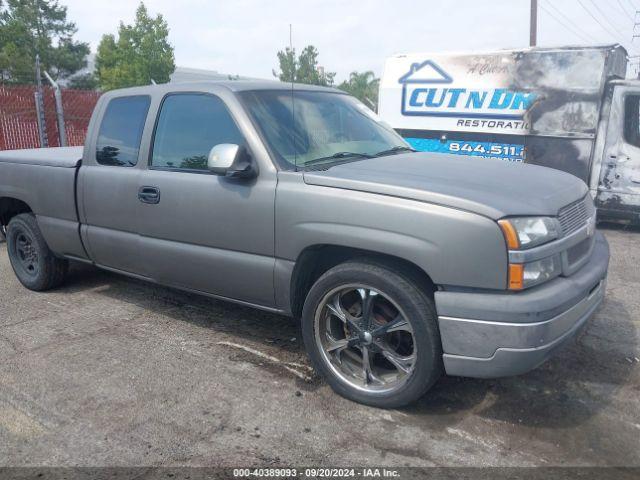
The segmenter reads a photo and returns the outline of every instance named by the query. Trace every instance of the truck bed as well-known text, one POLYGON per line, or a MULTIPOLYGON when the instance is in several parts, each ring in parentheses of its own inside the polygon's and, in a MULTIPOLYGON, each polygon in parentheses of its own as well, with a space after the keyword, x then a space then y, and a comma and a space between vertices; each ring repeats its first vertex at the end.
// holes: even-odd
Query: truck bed
POLYGON ((76 167, 80 164, 82 157, 83 147, 61 147, 57 148, 45 148, 18 150, 12 150, 0 152, 0 162, 57 167, 72 168, 76 167))
POLYGON ((81 163, 83 147, 63 147, 8 151, 0 152, 0 216, 5 208, 10 208, 17 201, 25 204, 36 216, 39 226, 51 249, 57 253, 82 258, 87 257, 80 239, 78 214, 76 207, 76 181, 77 171, 81 163))

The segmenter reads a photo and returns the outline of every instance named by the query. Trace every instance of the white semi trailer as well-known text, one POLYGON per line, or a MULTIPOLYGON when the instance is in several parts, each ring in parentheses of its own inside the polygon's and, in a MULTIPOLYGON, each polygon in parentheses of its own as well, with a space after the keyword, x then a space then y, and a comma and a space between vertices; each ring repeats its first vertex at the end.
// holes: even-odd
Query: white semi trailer
POLYGON ((619 45, 588 47, 535 48, 477 53, 417 53, 393 56, 387 60, 380 86, 379 115, 418 150, 470 156, 479 161, 490 158, 543 165, 572 173, 587 183, 596 202, 600 218, 636 223, 640 222, 640 81, 626 79, 627 52, 619 45))

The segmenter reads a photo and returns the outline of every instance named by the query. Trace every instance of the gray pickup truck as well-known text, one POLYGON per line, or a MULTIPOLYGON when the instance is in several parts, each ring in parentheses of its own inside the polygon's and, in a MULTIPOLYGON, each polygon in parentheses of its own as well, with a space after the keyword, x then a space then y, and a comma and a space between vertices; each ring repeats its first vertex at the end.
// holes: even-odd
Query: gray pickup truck
POLYGON ((85 147, 0 152, 0 223, 6 227, 8 256, 18 278, 26 288, 42 292, 62 284, 70 261, 84 262, 136 278, 301 318, 304 342, 314 366, 340 395, 371 405, 391 408, 412 402, 425 393, 442 374, 485 378, 520 374, 537 366, 580 330, 603 300, 609 257, 607 241, 595 229, 595 211, 585 183, 569 174, 539 166, 490 160, 479 162, 463 157, 414 152, 403 139, 354 98, 334 89, 276 83, 231 81, 227 82, 149 86, 104 93, 91 118, 85 147))

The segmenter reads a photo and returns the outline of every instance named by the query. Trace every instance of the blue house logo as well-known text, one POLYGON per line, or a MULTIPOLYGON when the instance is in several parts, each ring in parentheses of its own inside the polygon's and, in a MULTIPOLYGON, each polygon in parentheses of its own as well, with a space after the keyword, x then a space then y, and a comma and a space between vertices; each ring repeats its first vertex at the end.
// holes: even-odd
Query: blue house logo
POLYGON ((480 89, 466 88, 467 86, 456 85, 452 76, 430 59, 421 63, 413 63, 409 71, 398 79, 402 86, 402 97, 401 114, 407 116, 454 117, 493 119, 521 120, 536 99, 536 94, 532 92, 518 92, 503 88, 488 89, 484 90, 480 89))

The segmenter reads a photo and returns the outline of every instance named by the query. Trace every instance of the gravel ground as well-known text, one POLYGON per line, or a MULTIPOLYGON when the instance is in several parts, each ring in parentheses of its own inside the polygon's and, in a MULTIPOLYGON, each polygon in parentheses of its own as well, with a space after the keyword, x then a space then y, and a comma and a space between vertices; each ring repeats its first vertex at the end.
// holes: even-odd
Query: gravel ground
POLYGON ((0 244, 0 466, 142 466, 214 465, 223 466, 321 465, 436 466, 640 466, 640 232, 613 228, 604 230, 613 251, 606 302, 577 341, 540 368, 524 376, 499 380, 444 378, 422 400, 407 409, 386 411, 362 406, 340 398, 310 371, 294 320, 146 284, 86 267, 75 267, 65 288, 40 295, 21 288, 11 271, 4 244, 0 244))

